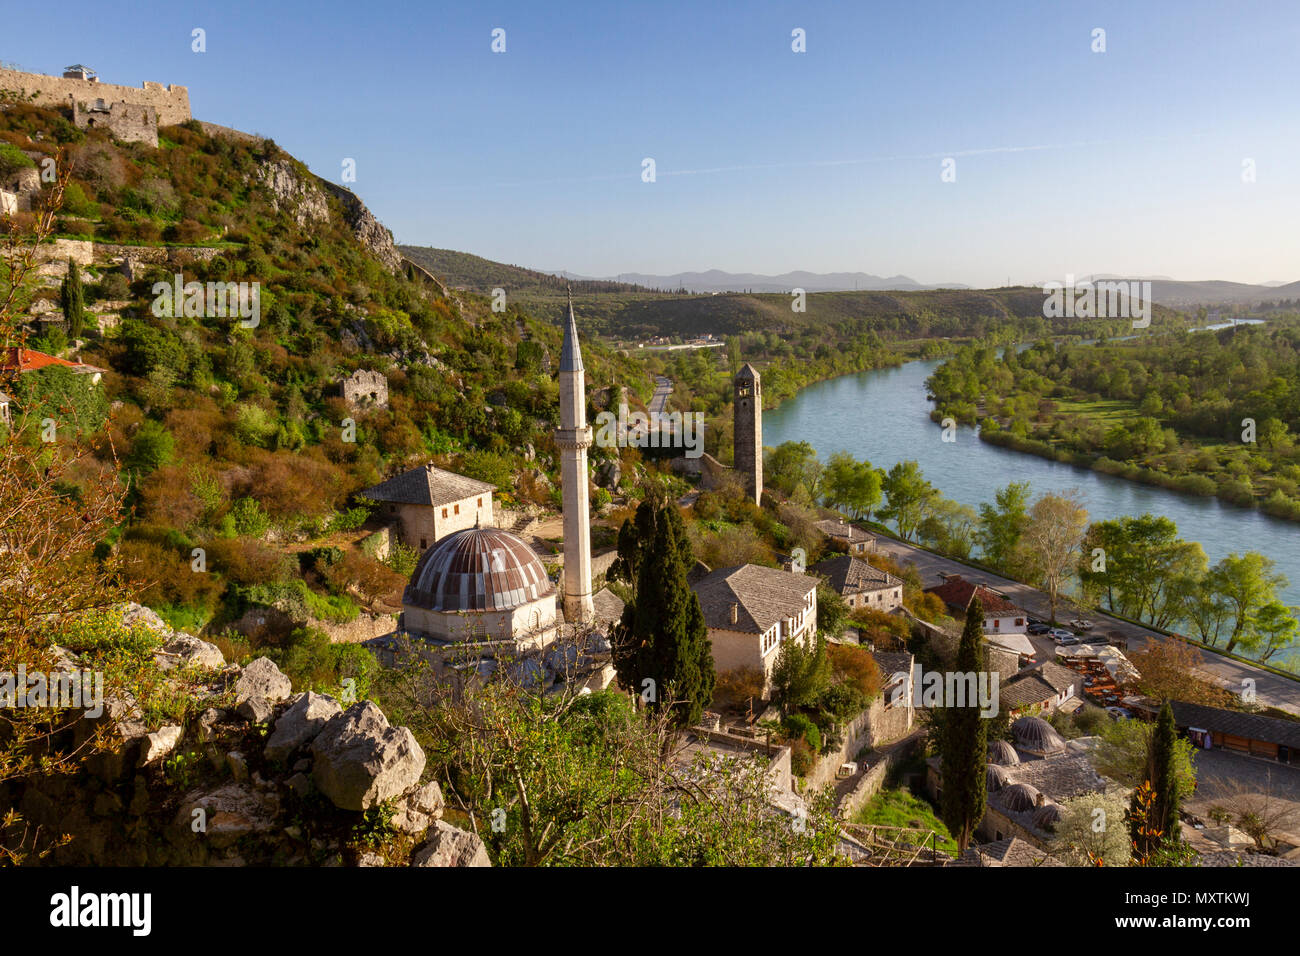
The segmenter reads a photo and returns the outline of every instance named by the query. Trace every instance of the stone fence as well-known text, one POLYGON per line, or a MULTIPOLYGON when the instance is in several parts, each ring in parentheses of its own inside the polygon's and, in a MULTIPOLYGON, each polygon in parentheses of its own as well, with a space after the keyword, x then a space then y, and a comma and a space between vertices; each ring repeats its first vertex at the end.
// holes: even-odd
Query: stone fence
POLYGON ((818 789, 834 782, 843 763, 851 761, 866 746, 876 746, 882 742, 902 737, 911 729, 913 712, 903 701, 891 706, 882 693, 864 710, 846 724, 842 731, 842 742, 839 748, 819 758, 805 779, 808 790, 818 789))
POLYGON ((880 791, 893 768, 903 762, 911 756, 919 742, 919 737, 917 742, 909 746, 901 746, 882 755, 864 772, 854 787, 841 797, 835 811, 838 818, 847 820, 880 791))

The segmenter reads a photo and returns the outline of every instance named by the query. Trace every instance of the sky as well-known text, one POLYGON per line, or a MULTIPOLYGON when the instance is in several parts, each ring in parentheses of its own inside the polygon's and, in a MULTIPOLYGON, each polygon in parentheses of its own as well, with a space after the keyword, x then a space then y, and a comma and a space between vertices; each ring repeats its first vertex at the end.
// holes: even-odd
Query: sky
POLYGON ((387 0, 185 3, 64 0, 55 29, 45 5, 5 2, 0 62, 56 76, 69 63, 86 63, 106 82, 134 85, 146 80, 186 85, 196 117, 271 137, 322 177, 338 182, 347 159, 356 161, 353 188, 401 243, 456 249, 528 267, 602 277, 621 273, 851 271, 981 286, 1040 282, 1097 273, 1258 282, 1300 280, 1300 2, 1179 0, 840 3, 800 2, 391 2, 387 0), (493 30, 504 30, 505 52, 493 52, 493 30), (806 52, 792 50, 795 29, 804 31, 806 52), (654 159, 654 182, 642 181, 646 158, 654 159), (195 29, 204 30, 205 51, 193 50, 195 29))

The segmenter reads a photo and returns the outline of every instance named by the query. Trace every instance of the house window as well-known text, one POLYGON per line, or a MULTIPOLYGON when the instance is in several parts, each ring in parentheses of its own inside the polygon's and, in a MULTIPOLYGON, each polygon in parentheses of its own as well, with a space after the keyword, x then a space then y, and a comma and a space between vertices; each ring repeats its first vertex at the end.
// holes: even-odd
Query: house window
POLYGON ((444 506, 441 510, 441 515, 444 519, 448 517, 448 510, 444 506))
POLYGON ((396 513, 396 507, 394 504, 390 504, 389 507, 389 513, 391 514, 396 513))
POLYGON ((477 508, 482 508, 482 498, 478 498, 480 499, 477 499, 477 508))
POLYGON ((459 504, 455 504, 457 505, 454 505, 454 513, 458 515, 459 513, 459 504))
POLYGON ((427 540, 424 538, 420 538, 420 547, 422 550, 427 549, 427 540))
POLYGON ((1014 621, 1016 626, 1021 626, 1024 624, 1024 620, 1022 618, 1018 618, 1014 621))
POLYGON ((994 619, 993 624, 993 630, 997 631, 1000 627, 1000 619, 994 619))

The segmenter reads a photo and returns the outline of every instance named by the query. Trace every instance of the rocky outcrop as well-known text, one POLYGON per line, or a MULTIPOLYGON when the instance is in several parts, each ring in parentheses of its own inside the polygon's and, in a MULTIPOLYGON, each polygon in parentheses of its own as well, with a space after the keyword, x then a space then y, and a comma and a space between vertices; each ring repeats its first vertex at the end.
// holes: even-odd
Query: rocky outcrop
POLYGON ((223 655, 216 645, 202 640, 186 633, 179 632, 160 649, 154 656, 160 668, 166 670, 181 666, 193 666, 208 670, 216 670, 224 667, 226 663, 223 655))
POLYGON ((411 865, 417 867, 464 867, 491 866, 490 860, 481 839, 474 833, 457 829, 441 821, 436 821, 431 829, 426 841, 412 856, 411 865))
MULTIPOLYGON (((445 800, 437 781, 421 781, 426 759, 409 728, 391 726, 376 704, 364 700, 344 711, 332 698, 310 692, 289 696, 290 682, 269 659, 258 658, 246 666, 227 665, 216 675, 183 670, 173 660, 162 678, 199 697, 188 721, 151 727, 138 703, 127 693, 105 694, 103 714, 81 717, 53 743, 67 753, 83 748, 80 773, 29 774, 0 784, 0 806, 14 806, 22 816, 21 826, 47 843, 60 833, 72 838, 35 862, 56 865, 214 866, 273 865, 440 866, 491 865, 481 839, 442 821, 445 800), (379 819, 366 812, 382 805, 389 811, 379 819), (262 720, 274 725, 268 739, 262 720)), ((148 608, 129 608, 130 620, 166 634, 165 626, 148 608)), ((182 641, 165 654, 201 660, 207 651, 182 641)), ((64 648, 53 651, 60 667, 76 669, 81 663, 64 648)))
POLYGON ((264 753, 268 760, 282 764, 296 750, 310 743, 326 725, 328 721, 342 713, 340 705, 331 697, 307 692, 292 697, 288 708, 276 723, 274 731, 268 740, 264 753))
POLYGON ((352 810, 364 810, 397 797, 415 785, 424 769, 425 756, 408 727, 391 727, 382 712, 371 701, 361 701, 326 725, 312 743, 313 765, 313 780, 317 787, 339 807, 352 810))
POLYGON ((324 180, 318 180, 319 184, 339 199, 343 207, 346 222, 360 243, 376 257, 389 272, 396 274, 400 267, 402 257, 394 245, 392 233, 378 221, 359 198, 349 190, 324 180))
POLYGON ((298 226, 303 228, 326 223, 330 217, 326 196, 315 179, 303 179, 293 162, 287 158, 265 161, 258 169, 259 179, 271 195, 272 206, 278 211, 287 210, 292 213, 298 226))

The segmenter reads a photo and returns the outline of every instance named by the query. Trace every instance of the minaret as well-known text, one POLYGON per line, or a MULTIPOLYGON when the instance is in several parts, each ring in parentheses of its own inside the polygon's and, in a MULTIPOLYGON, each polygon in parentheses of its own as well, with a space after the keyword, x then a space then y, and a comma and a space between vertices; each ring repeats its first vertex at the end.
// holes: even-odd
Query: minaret
POLYGON ((554 435, 561 459, 564 541, 564 583, 563 610, 566 623, 590 621, 594 615, 591 591, 590 524, 588 493, 587 449, 592 443, 592 432, 586 423, 584 371, 570 292, 568 302, 568 313, 559 366, 560 427, 554 435))
POLYGON ((733 431, 734 467, 742 482, 747 495, 757 504, 761 504, 763 481, 762 470, 763 466, 761 378, 751 364, 745 363, 734 379, 734 427, 733 431))

